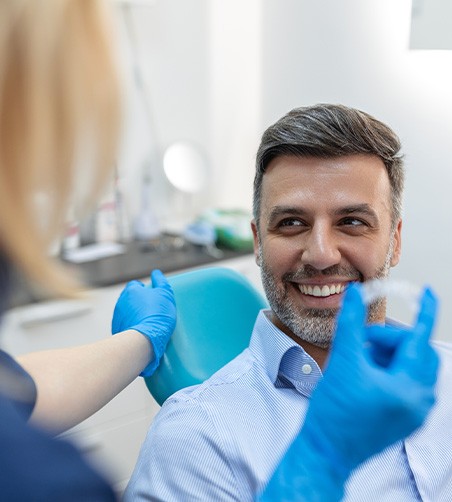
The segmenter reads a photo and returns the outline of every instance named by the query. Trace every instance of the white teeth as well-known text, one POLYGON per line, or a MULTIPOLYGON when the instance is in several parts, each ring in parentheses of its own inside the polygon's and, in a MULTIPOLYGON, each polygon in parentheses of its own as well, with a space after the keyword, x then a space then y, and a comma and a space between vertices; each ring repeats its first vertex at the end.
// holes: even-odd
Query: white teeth
POLYGON ((330 288, 328 286, 324 285, 322 288, 321 292, 323 297, 329 296, 331 294, 335 294, 331 292, 330 293, 330 288))
POLYGON ((345 285, 341 284, 335 285, 323 285, 322 287, 318 286, 304 285, 299 285, 300 291, 304 294, 316 297, 327 297, 336 294, 342 293, 345 289, 345 285))

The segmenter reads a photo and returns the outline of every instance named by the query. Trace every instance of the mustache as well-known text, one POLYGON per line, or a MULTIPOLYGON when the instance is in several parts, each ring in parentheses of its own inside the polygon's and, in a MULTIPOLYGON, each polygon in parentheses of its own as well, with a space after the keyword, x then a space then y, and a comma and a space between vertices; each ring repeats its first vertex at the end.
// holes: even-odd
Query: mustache
POLYGON ((293 282, 316 277, 323 277, 338 276, 355 281, 363 282, 364 278, 362 274, 359 271, 352 267, 347 267, 340 265, 334 265, 325 269, 321 270, 315 268, 310 265, 306 265, 293 272, 288 272, 283 275, 282 280, 289 282, 293 282))

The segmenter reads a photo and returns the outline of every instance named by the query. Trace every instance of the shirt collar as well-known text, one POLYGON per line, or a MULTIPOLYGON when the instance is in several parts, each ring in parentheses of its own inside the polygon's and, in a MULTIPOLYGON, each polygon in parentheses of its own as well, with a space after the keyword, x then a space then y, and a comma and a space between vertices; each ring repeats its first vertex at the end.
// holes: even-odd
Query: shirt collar
POLYGON ((258 316, 253 331, 249 349, 264 367, 268 376, 275 386, 282 387, 293 386, 301 393, 309 396, 322 375, 320 368, 312 357, 299 345, 274 325, 271 320, 272 310, 261 310, 258 316))

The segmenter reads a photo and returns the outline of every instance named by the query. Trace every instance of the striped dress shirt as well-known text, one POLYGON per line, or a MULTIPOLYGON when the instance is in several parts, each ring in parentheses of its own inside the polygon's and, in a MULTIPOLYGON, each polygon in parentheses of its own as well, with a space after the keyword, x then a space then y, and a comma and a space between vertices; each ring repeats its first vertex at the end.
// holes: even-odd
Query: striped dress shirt
MULTIPOLYGON (((257 493, 262 489, 303 422, 311 394, 322 374, 316 362, 297 344, 273 325, 268 311, 261 311, 256 321, 249 347, 201 385, 190 387, 175 394, 167 400, 153 422, 141 450, 137 464, 125 494, 125 501, 206 502, 234 501, 243 502, 252 501, 257 493)), ((442 361, 437 403, 422 428, 404 441, 396 443, 360 466, 347 481, 344 500, 348 502, 384 501, 391 502, 452 502, 452 346, 444 343, 436 343, 442 361)))

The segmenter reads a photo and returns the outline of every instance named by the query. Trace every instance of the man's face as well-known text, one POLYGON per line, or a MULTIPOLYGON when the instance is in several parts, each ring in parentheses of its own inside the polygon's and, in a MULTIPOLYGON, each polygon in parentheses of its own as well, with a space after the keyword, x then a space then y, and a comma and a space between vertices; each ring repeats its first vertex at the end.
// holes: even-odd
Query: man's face
MULTIPOLYGON (((334 330, 335 319, 343 297, 344 288, 352 281, 363 281, 387 276, 390 268, 399 262, 401 242, 401 221, 391 230, 391 195, 390 184, 384 164, 378 157, 369 155, 352 155, 327 159, 286 156, 276 158, 269 163, 263 179, 259 228, 252 222, 256 258, 260 265, 264 288, 274 315, 274 323, 287 333, 321 347, 329 347, 334 330)), ((369 322, 383 322, 385 318, 385 301, 372 304, 369 313, 369 322)))

